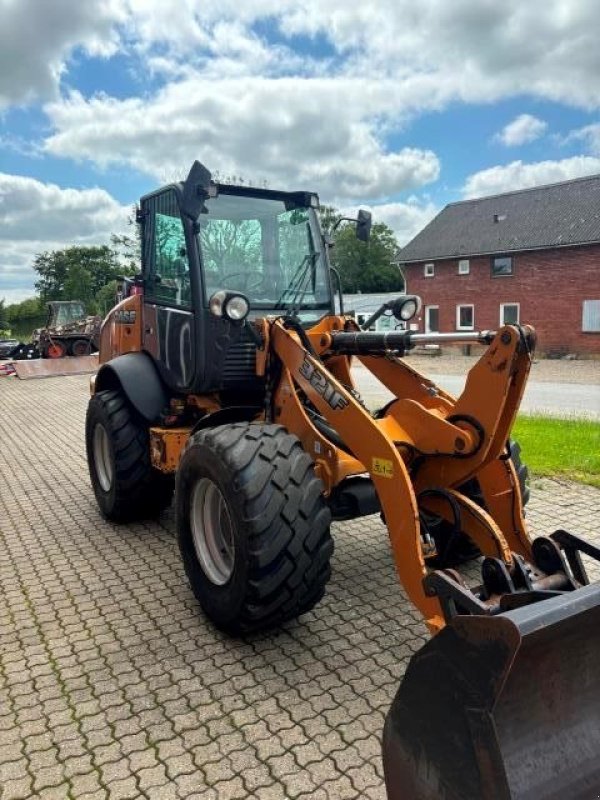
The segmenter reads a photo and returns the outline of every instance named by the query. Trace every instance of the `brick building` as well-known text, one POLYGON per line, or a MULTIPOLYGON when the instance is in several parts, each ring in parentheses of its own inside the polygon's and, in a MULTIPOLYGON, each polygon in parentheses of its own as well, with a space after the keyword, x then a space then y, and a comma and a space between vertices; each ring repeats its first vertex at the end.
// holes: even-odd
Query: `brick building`
POLYGON ((538 352, 551 356, 574 353, 584 357, 600 357, 600 179, 599 175, 590 177, 483 198, 453 203, 447 206, 400 252, 399 263, 406 280, 406 291, 422 296, 424 306, 420 323, 420 330, 449 332, 458 330, 493 329, 504 323, 529 323, 535 326, 538 336, 538 352))

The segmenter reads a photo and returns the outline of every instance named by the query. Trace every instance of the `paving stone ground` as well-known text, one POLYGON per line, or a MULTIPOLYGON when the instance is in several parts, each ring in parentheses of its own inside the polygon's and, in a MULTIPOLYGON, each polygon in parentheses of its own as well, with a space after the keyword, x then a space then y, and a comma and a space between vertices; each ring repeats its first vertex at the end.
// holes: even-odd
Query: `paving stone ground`
MULTIPOLYGON (((88 377, 73 377, 24 382, 4 378, 0 386, 0 800, 35 798, 66 800, 201 798, 207 800, 310 798, 384 798, 379 740, 385 714, 410 655, 426 641, 426 630, 397 584, 385 530, 377 517, 336 525, 333 576, 326 598, 312 613, 274 633, 234 641, 217 632, 201 614, 184 577, 174 539, 174 521, 170 510, 159 519, 121 527, 105 522, 98 513, 88 479, 83 442, 88 377)), ((600 513, 600 490, 544 480, 535 484, 528 517, 540 533, 561 526, 593 536, 600 513)))

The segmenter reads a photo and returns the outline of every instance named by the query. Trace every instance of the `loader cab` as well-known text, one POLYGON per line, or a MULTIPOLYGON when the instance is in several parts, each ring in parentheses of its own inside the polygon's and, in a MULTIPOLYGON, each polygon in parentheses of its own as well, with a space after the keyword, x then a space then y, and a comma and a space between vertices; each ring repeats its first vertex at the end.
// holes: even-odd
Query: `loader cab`
POLYGON ((142 198, 138 219, 141 223, 144 308, 142 333, 143 349, 153 357, 165 384, 174 391, 201 393, 228 392, 260 395, 263 388, 255 373, 256 343, 243 323, 215 314, 216 304, 210 299, 224 291, 243 295, 249 301, 249 319, 293 313, 307 327, 335 311, 327 250, 319 224, 317 195, 306 192, 286 192, 213 183, 207 170, 196 162, 185 182, 165 187, 142 198))
POLYGON ((47 317, 46 328, 55 328, 77 322, 85 318, 86 312, 84 304, 80 301, 52 301, 47 303, 47 317))

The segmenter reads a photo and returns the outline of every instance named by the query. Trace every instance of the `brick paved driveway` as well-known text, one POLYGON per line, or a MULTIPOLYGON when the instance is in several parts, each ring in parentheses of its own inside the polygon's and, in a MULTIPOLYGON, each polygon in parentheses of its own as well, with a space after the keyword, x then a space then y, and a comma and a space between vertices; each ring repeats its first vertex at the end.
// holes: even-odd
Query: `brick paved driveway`
MULTIPOLYGON (((88 480, 82 440, 88 378, 76 377, 25 382, 0 380, 0 799, 35 797, 78 800, 101 798, 220 798, 384 798, 379 740, 385 714, 410 654, 425 641, 425 628, 398 588, 384 529, 376 517, 335 526, 336 550, 329 593, 318 609, 277 633, 234 642, 214 630, 201 615, 184 578, 173 536, 173 517, 169 511, 158 521, 118 527, 99 517, 88 480)), ((600 515, 600 490, 548 482, 535 487, 529 517, 541 532, 560 525, 589 534, 600 515)))

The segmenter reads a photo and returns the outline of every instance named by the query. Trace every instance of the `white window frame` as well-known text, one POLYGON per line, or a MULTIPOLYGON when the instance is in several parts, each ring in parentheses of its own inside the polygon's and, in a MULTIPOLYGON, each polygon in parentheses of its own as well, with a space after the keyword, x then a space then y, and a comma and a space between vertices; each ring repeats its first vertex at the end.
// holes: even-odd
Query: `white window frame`
POLYGON ((468 275, 470 272, 470 259, 460 259, 458 262, 458 275, 468 275))
POLYGON ((469 331, 474 330, 475 326, 475 308, 474 304, 461 303, 456 305, 456 330, 463 331, 469 331), (460 325, 460 310, 463 308, 470 308, 472 311, 472 324, 468 326, 460 325))
POLYGON ((600 299, 587 299, 582 301, 582 333, 600 333, 600 299), (598 322, 594 322, 597 318, 598 322))
POLYGON ((438 314, 438 331, 434 331, 439 332, 439 305, 426 305, 424 310, 425 326, 425 333, 431 333, 433 332, 430 327, 429 322, 429 310, 436 310, 437 308, 438 314))
POLYGON ((435 264, 432 262, 428 263, 424 263, 424 270, 423 274, 426 278, 435 276, 435 264))
POLYGON ((508 302, 506 303, 501 303, 500 306, 499 324, 502 326, 506 324, 520 324, 520 303, 516 302, 508 302), (517 319, 516 323, 506 323, 504 320, 504 309, 508 306, 516 306, 517 310, 517 319))

